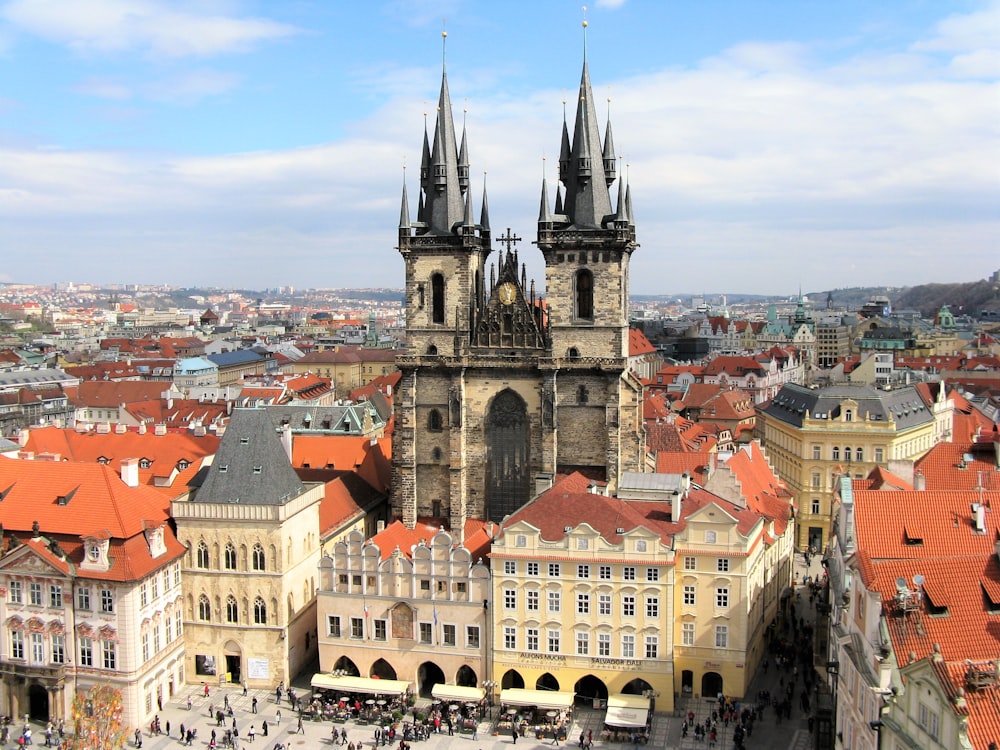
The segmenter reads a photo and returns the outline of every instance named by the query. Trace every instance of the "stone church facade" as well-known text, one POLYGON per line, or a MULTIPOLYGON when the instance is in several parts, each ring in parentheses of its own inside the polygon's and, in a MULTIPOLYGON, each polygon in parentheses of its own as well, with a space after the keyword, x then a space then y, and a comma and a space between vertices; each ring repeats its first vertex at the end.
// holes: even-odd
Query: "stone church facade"
POLYGON ((404 260, 408 353, 396 360, 403 376, 395 395, 392 510, 411 529, 419 517, 448 518, 450 529, 463 530, 467 517, 500 521, 550 484, 556 474, 577 470, 614 488, 623 471, 642 471, 641 384, 627 371, 629 260, 637 245, 629 189, 618 176, 610 120, 602 142, 587 66, 584 62, 573 134, 564 120, 554 205, 543 180, 536 243, 545 261, 545 298, 528 282, 513 234, 492 236, 485 187, 478 219, 474 218, 466 132, 456 138, 446 72, 443 76, 433 137, 424 134, 416 221, 411 221, 407 191, 404 183, 397 247, 404 260))

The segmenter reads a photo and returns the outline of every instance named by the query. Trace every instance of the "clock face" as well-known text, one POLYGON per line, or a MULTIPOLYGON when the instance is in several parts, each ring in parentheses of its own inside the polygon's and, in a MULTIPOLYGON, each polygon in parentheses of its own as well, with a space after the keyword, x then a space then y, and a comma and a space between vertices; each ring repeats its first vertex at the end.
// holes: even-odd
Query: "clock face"
POLYGON ((498 294, 500 302, 505 305, 511 305, 516 299, 516 286, 511 282, 504 282, 498 289, 498 294))

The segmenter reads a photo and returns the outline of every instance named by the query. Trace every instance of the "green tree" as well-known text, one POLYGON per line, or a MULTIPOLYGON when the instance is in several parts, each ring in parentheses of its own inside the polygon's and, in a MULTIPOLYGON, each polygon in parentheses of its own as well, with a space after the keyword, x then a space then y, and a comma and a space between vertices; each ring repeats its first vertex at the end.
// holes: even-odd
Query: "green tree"
POLYGON ((108 685, 98 685, 85 692, 78 692, 74 698, 72 708, 73 734, 63 746, 68 750, 121 750, 125 747, 128 730, 123 721, 123 704, 121 691, 108 685))

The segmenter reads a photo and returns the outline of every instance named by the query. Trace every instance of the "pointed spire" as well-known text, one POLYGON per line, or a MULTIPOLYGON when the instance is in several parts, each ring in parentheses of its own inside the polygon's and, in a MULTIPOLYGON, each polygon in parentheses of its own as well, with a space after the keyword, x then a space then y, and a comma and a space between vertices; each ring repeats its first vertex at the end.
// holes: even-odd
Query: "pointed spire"
POLYGON ((458 162, 458 173, 459 185, 463 193, 469 188, 469 164, 467 142, 465 122, 463 120, 463 127, 458 162))
POLYGON ((429 186, 430 160, 430 150, 427 126, 427 114, 425 111, 424 116, 424 134, 421 165, 420 170, 420 183, 422 188, 426 190, 429 186))
POLYGON ((609 100, 609 109, 603 148, 603 158, 606 183, 609 188, 616 178, 616 160, 612 134, 612 130, 610 114, 610 97, 609 100))
POLYGON ((402 196, 399 229, 401 234, 405 231, 408 235, 411 225, 408 204, 407 188, 405 178, 405 166, 404 169, 404 177, 402 191, 402 196))
POLYGON ((564 98, 563 103, 563 124, 559 162, 559 179, 564 185, 569 178, 569 173, 571 153, 571 148, 567 122, 566 117, 566 101, 564 98))
MULTIPOLYGON (((456 226, 462 224, 464 209, 458 171, 458 152, 446 68, 443 63, 441 85, 434 133, 429 156, 430 170, 425 191, 426 197, 424 221, 429 225, 429 231, 433 234, 453 234, 456 226)), ((443 41, 447 36, 447 32, 442 32, 443 41)))
POLYGON ((627 189, 624 183, 619 183, 617 195, 617 204, 615 220, 616 224, 623 224, 627 225, 628 221, 627 212, 627 206, 626 199, 627 189))
POLYGON ((555 215, 561 215, 564 213, 562 193, 561 185, 557 183, 557 188, 554 211, 555 215))
POLYGON ((547 181, 543 176, 541 195, 539 216, 538 219, 539 224, 545 224, 550 225, 552 222, 552 216, 549 209, 549 204, 547 190, 547 181))
POLYGON ((610 195, 605 174, 604 163, 588 65, 584 60, 579 93, 579 97, 566 183, 566 190, 564 211, 571 223, 579 227, 601 228, 605 219, 613 215, 610 195), (593 159, 600 152, 600 158, 593 159))
POLYGON ((463 229, 468 233, 474 231, 476 225, 473 218, 472 198, 470 190, 466 196, 464 207, 463 229))
POLYGON ((481 230, 484 234, 489 233, 490 229, 489 215, 486 184, 486 174, 484 171, 483 180, 483 194, 480 224, 481 230))
POLYGON ((627 183, 626 188, 626 214, 629 224, 634 226, 635 222, 633 213, 630 183, 627 183))

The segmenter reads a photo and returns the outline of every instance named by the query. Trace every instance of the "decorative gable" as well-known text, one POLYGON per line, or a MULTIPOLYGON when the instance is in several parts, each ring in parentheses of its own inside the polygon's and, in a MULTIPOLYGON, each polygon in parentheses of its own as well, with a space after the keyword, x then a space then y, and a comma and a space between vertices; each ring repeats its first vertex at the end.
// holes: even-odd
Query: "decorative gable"
POLYGON ((494 283, 489 300, 483 308, 474 328, 471 345, 475 347, 527 349, 545 349, 547 337, 543 333, 543 308, 535 302, 533 293, 530 301, 524 293, 524 274, 518 280, 518 264, 516 252, 509 251, 501 256, 499 274, 494 283))
POLYGON ((98 571, 107 571, 110 567, 109 549, 110 545, 110 536, 105 533, 100 535, 90 535, 82 537, 84 545, 84 555, 80 566, 81 570, 98 571))

